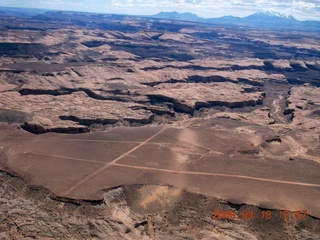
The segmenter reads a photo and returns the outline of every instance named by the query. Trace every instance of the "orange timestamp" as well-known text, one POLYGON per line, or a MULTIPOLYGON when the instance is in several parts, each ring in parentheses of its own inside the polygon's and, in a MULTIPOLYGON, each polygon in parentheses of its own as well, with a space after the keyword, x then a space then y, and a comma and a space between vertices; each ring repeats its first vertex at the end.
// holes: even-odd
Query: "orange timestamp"
POLYGON ((218 220, 221 219, 227 219, 231 220, 238 219, 261 219, 270 220, 274 218, 285 219, 283 220, 289 219, 290 215, 293 215, 294 218, 298 220, 306 219, 307 215, 307 210, 299 210, 292 212, 288 210, 270 211, 272 210, 260 210, 260 212, 245 210, 240 211, 232 210, 213 210, 212 213, 212 219, 218 220))

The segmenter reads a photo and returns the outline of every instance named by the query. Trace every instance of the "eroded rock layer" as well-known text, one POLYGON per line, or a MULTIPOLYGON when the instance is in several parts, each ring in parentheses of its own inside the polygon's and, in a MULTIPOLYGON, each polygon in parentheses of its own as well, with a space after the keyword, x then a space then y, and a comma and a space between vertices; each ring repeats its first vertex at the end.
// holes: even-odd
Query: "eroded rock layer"
POLYGON ((299 32, 216 26, 177 21, 115 15, 103 15, 67 12, 48 12, 29 18, 12 17, 0 14, 0 166, 1 170, 0 205, 0 239, 232 239, 317 239, 319 230, 320 162, 320 46, 317 32, 303 30, 299 32), (212 219, 213 210, 236 211, 239 217, 245 212, 257 216, 252 219, 212 219), (274 217, 268 220, 256 217, 269 209, 274 217), (307 213, 304 218, 297 219, 296 213, 303 214, 304 209, 307 213), (283 213, 288 213, 288 218, 280 219, 283 213))

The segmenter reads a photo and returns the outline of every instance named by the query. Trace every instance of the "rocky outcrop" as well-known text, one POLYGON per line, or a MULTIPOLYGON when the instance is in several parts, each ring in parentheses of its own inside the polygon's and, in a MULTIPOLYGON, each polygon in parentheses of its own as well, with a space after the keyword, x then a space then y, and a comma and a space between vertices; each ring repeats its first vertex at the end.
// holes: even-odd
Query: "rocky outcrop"
POLYGON ((91 124, 95 124, 112 125, 118 122, 127 122, 137 124, 147 124, 152 122, 154 114, 142 105, 139 109, 139 104, 116 101, 102 100, 97 100, 90 97, 85 93, 76 91, 70 94, 58 95, 57 96, 45 94, 35 95, 21 95, 16 92, 7 92, 0 95, 0 106, 2 107, 10 105, 12 109, 23 111, 28 115, 32 115, 33 118, 22 125, 22 128, 33 133, 56 132, 67 132, 79 133, 86 132, 91 124), (14 98, 16 102, 11 102, 8 105, 8 99, 11 99, 14 98), (134 106, 137 108, 130 108, 134 106))
POLYGON ((148 96, 152 104, 164 104, 178 112, 193 114, 195 110, 199 110, 201 108, 220 107, 237 108, 241 108, 249 106, 254 106, 261 105, 265 94, 258 89, 254 89, 244 85, 226 82, 220 82, 216 83, 212 83, 208 84, 204 83, 189 83, 167 84, 160 84, 154 92, 148 96))
POLYGON ((292 61, 291 60, 290 65, 294 70, 295 71, 300 72, 304 72, 308 71, 308 67, 306 65, 303 61, 292 61))
POLYGON ((204 83, 221 82, 237 82, 230 79, 226 78, 222 76, 216 75, 218 76, 212 76, 204 77, 206 76, 193 75, 195 76, 191 76, 188 78, 188 82, 201 83, 199 82, 204 83))
MULTIPOLYGON (((171 117, 173 117, 175 116, 175 112, 170 110, 169 109, 165 107, 153 106, 134 106, 130 108, 134 110, 138 110, 142 109, 147 110, 155 114, 160 115, 167 115, 171 117)), ((151 101, 156 101, 156 99, 153 99, 151 95, 151 101)))
POLYGON ((306 84, 304 85, 291 87, 290 91, 290 95, 287 100, 288 107, 285 110, 285 114, 291 115, 292 124, 300 128, 318 129, 320 126, 319 122, 320 118, 318 114, 320 107, 320 100, 319 102, 320 97, 319 88, 306 84))
POLYGON ((188 78, 188 82, 203 83, 222 82, 228 82, 235 83, 239 82, 249 84, 253 86, 263 86, 263 82, 260 82, 256 80, 251 80, 246 78, 242 78, 232 79, 228 78, 218 75, 209 76, 205 76, 193 75, 195 76, 191 76, 188 78))
POLYGON ((148 97, 150 100, 152 105, 153 104, 156 105, 160 104, 160 105, 164 104, 173 109, 177 112, 191 114, 191 116, 194 112, 194 108, 191 107, 193 106, 190 106, 181 102, 178 100, 171 97, 166 96, 159 94, 150 95, 152 94, 148 95, 148 97))
POLYGON ((270 135, 272 136, 267 136, 265 137, 265 141, 268 143, 276 142, 281 143, 282 141, 281 137, 276 135, 270 135))
POLYGON ((54 125, 50 119, 48 119, 41 117, 35 116, 37 117, 33 117, 30 121, 24 123, 21 127, 24 130, 32 133, 39 134, 46 133, 46 132, 67 133, 73 134, 89 132, 89 130, 87 127, 79 125, 71 124, 63 126, 63 125, 57 126, 59 125, 54 125))
POLYGON ((195 109, 197 109, 197 110, 203 107, 207 108, 210 107, 227 107, 233 109, 233 108, 237 108, 252 107, 259 105, 261 105, 263 101, 263 98, 260 98, 255 101, 256 100, 242 101, 237 102, 217 101, 209 101, 204 103, 202 102, 196 102, 195 105, 195 109))
POLYGON ((294 70, 290 64, 291 63, 287 60, 274 60, 272 61, 264 61, 264 63, 266 70, 280 72, 290 72, 294 71, 294 70))
MULTIPOLYGON (((98 239, 124 239, 133 240, 137 239, 150 240, 152 235, 161 240, 173 238, 178 239, 199 239, 212 238, 221 239, 227 236, 241 240, 250 239, 256 239, 257 236, 277 238, 286 238, 287 232, 280 219, 275 224, 265 225, 251 223, 246 220, 230 221, 212 220, 212 205, 225 209, 232 209, 241 212, 247 210, 253 211, 258 214, 264 209, 258 207, 242 204, 235 204, 231 202, 222 202, 217 199, 201 195, 183 192, 180 200, 172 207, 160 212, 161 208, 155 212, 150 209, 144 212, 136 210, 144 203, 142 197, 148 194, 166 191, 162 198, 164 202, 168 197, 170 193, 176 193, 177 189, 161 186, 123 186, 105 191, 104 199, 98 203, 75 201, 69 201, 65 199, 57 199, 42 189, 31 188, 19 178, 0 172, 1 186, 0 190, 1 198, 0 220, 2 224, 0 238, 7 239, 47 238, 62 239, 75 239, 84 240, 94 237, 98 239), (192 234, 193 224, 197 226, 197 234, 192 234), (185 225, 185 221, 190 221, 189 225, 185 225), (194 202, 203 203, 195 206, 194 202)), ((297 237, 316 239, 318 228, 313 226, 319 226, 317 219, 308 216, 307 221, 311 224, 302 232, 298 230, 298 226, 290 225, 293 229, 290 234, 297 237)), ((149 205, 159 205, 158 201, 152 200, 149 205)), ((279 215, 279 210, 272 210, 275 216, 279 215)))
POLYGON ((109 124, 115 124, 118 120, 114 118, 106 119, 92 118, 90 119, 80 118, 76 116, 70 115, 66 116, 60 116, 58 117, 62 120, 69 120, 75 122, 77 122, 82 125, 89 126, 92 124, 96 123, 97 124, 104 124, 102 125, 109 124))

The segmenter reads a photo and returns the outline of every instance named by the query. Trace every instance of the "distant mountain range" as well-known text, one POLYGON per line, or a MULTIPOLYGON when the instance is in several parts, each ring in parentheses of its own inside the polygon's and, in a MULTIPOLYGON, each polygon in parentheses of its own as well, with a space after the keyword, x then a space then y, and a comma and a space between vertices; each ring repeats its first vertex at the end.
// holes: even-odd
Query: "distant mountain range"
POLYGON ((202 18, 192 13, 187 12, 183 13, 173 12, 161 12, 155 15, 148 16, 154 18, 158 18, 174 20, 187 21, 207 23, 216 24, 226 24, 239 25, 254 26, 274 28, 283 28, 285 27, 290 28, 309 27, 318 28, 320 32, 320 21, 300 21, 296 19, 292 16, 272 11, 266 11, 262 12, 257 12, 253 14, 243 18, 231 16, 226 16, 218 18, 202 18))
POLYGON ((173 12, 161 12, 157 14, 152 16, 153 17, 158 18, 171 19, 176 20, 193 21, 198 21, 202 19, 195 14, 187 12, 183 13, 173 12))
MULTIPOLYGON (((195 14, 188 12, 183 13, 173 12, 161 12, 155 15, 151 15, 147 16, 145 15, 139 17, 144 17, 162 19, 166 19, 182 21, 197 22, 209 24, 227 25, 238 26, 258 27, 271 28, 286 29, 303 30, 307 30, 320 31, 320 21, 300 21, 296 19, 292 16, 272 11, 266 11, 262 12, 257 12, 253 14, 243 18, 231 16, 226 16, 218 18, 204 18, 200 17, 195 14)), ((25 18, 36 18, 42 14, 55 12, 55 15, 65 11, 56 11, 45 9, 32 9, 26 8, 4 7, 0 7, 0 16, 13 16, 25 18)), ((125 15, 111 14, 107 14, 109 18, 111 16, 115 19, 122 19, 125 15)), ((96 14, 97 17, 103 18, 104 14, 96 14)), ((91 15, 95 15, 94 13, 90 13, 91 15)))
POLYGON ((42 14, 50 10, 44 9, 24 8, 8 7, 6 7, 0 6, 0 17, 1 15, 8 16, 15 16, 25 18, 29 18, 38 14, 42 14))

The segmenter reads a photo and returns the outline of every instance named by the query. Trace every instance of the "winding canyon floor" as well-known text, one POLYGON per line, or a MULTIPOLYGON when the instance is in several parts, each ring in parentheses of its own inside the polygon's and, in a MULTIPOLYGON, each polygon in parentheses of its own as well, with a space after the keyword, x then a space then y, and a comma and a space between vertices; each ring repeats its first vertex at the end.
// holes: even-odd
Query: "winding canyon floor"
POLYGON ((202 24, 128 16, 59 12, 49 12, 24 19, 1 15, 0 48, 0 177, 1 181, 0 194, 0 239, 318 239, 320 230, 320 44, 318 32, 308 31, 285 31, 202 24), (234 219, 221 218, 213 219, 213 212, 218 211, 237 211, 238 217, 234 219), (272 211, 271 219, 262 219, 262 211, 272 211), (243 219, 243 212, 253 213, 255 217, 243 219), (286 218, 280 218, 285 211, 291 212, 286 218), (304 217, 299 217, 302 211, 308 212, 304 217))

